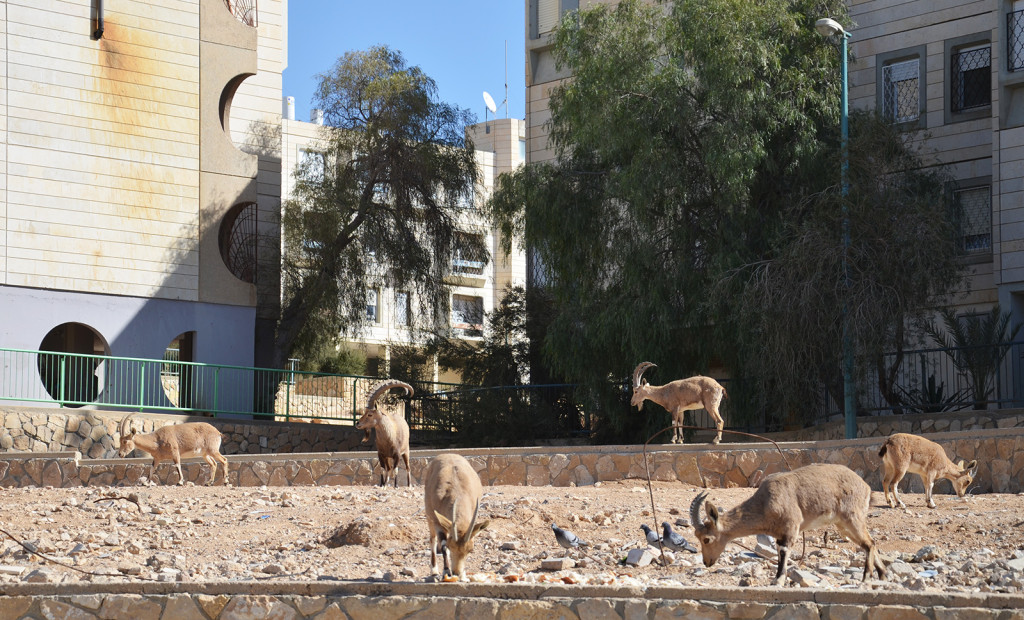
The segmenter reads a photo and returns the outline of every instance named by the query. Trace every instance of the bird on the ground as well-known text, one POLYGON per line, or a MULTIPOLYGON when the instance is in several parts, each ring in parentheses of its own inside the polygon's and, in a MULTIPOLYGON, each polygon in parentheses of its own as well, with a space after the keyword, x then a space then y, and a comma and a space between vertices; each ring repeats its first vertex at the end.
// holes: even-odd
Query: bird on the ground
POLYGON ((646 524, 641 524, 640 528, 644 531, 648 545, 657 546, 661 539, 657 532, 653 530, 646 524))
POLYGON ((697 548, 678 533, 672 530, 671 525, 667 521, 662 523, 663 531, 663 542, 666 546, 675 551, 685 550, 691 553, 698 553, 697 548))
POLYGON ((585 547, 589 544, 578 537, 578 536, 571 532, 558 527, 555 523, 551 523, 551 527, 559 545, 567 550, 567 551, 573 548, 577 548, 581 546, 585 547))

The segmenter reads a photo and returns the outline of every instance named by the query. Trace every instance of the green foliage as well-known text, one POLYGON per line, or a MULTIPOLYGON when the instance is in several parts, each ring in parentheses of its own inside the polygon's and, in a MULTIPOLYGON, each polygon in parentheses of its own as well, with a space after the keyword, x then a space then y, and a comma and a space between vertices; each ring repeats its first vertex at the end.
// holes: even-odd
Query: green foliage
MULTIPOLYGON (((851 287, 844 286, 839 179, 839 79, 837 47, 817 34, 812 24, 824 14, 846 22, 846 5, 839 0, 687 1, 658 6, 627 0, 614 7, 599 5, 564 19, 556 35, 555 56, 562 69, 574 76, 552 94, 550 136, 557 160, 527 167, 501 180, 488 208, 504 234, 521 234, 545 267, 552 314, 543 331, 545 361, 554 373, 599 393, 602 383, 624 379, 640 360, 656 362, 666 381, 724 366, 733 374, 730 423, 803 421, 813 412, 825 386, 839 390, 840 314, 845 303, 857 328, 853 335, 862 369, 880 359, 880 351, 902 343, 903 328, 917 308, 928 306, 958 279, 949 217, 944 207, 942 171, 924 168, 923 159, 892 128, 865 114, 851 118, 849 218, 852 242, 847 258, 851 287)), ((602 408, 610 432, 632 432, 638 413, 609 405, 602 408)), ((889 379, 892 369, 878 366, 880 383, 889 379)))
POLYGON ((433 328, 449 292, 442 279, 456 251, 478 254, 484 251, 476 237, 458 234, 456 222, 462 196, 473 189, 477 174, 473 146, 464 140, 464 127, 474 119, 469 112, 438 101, 436 84, 417 67, 408 67, 401 54, 383 46, 365 51, 347 53, 323 76, 313 102, 325 113, 325 125, 318 146, 323 158, 310 157, 298 168, 293 198, 284 205, 282 225, 285 250, 282 262, 283 303, 276 333, 276 354, 280 363, 297 348, 313 348, 316 341, 358 332, 366 323, 367 290, 387 285, 408 290, 419 303, 414 317, 433 328))
POLYGON ((316 371, 324 373, 361 376, 366 374, 367 357, 361 350, 342 345, 337 351, 323 357, 316 361, 316 371))
POLYGON ((957 369, 967 376, 975 409, 985 409, 993 389, 993 382, 1001 362, 1010 349, 1010 344, 1019 332, 1021 325, 1010 328, 1011 314, 1002 312, 997 304, 986 314, 957 316, 955 309, 943 308, 938 312, 943 326, 942 330, 933 322, 924 323, 925 332, 939 345, 943 347, 957 369))

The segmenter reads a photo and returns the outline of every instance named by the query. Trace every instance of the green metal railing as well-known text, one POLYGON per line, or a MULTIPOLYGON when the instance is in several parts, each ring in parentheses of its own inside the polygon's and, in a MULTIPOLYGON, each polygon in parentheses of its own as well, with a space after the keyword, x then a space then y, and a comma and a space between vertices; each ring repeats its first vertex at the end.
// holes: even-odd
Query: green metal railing
MULTIPOLYGON (((353 424, 369 390, 380 378, 366 376, 326 374, 289 369, 270 369, 178 361, 176 355, 165 355, 163 359, 147 359, 16 349, 0 348, 0 401, 17 401, 27 403, 54 403, 71 408, 90 405, 144 412, 170 411, 218 416, 227 415, 264 415, 281 421, 298 420, 353 424)), ((419 384, 419 389, 450 389, 451 384, 419 384)))

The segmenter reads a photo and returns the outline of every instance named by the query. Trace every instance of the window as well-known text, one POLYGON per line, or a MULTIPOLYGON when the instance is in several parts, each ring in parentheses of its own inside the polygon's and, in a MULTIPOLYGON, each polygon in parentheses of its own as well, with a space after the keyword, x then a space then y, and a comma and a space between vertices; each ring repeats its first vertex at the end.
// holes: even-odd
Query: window
POLYGON ((1013 1, 1011 10, 1007 15, 1007 69, 1012 72, 1024 69, 1024 0, 1013 1))
POLYGON ((452 295, 451 326, 458 334, 470 337, 479 337, 483 335, 483 298, 460 295, 452 295))
POLYGON ((395 315, 394 320, 396 325, 401 326, 408 326, 410 323, 411 312, 410 305, 410 298, 408 293, 403 291, 399 291, 395 293, 395 315))
POLYGON ((988 44, 960 49, 951 54, 951 107, 954 112, 989 106, 991 102, 991 50, 988 44))
POLYGON ((482 276, 487 262, 486 250, 483 249, 484 239, 481 235, 460 235, 452 260, 452 271, 454 275, 475 276, 482 276))
POLYGON ((895 123, 903 123, 915 121, 920 117, 920 70, 918 58, 894 63, 883 66, 882 71, 883 76, 882 87, 882 106, 883 114, 895 123))
POLYGON ((958 224, 958 239, 961 250, 968 255, 976 255, 990 253, 992 248, 991 201, 991 188, 989 184, 956 188, 953 193, 955 212, 958 224))
POLYGON ((368 289, 366 295, 366 320, 372 323, 379 323, 379 297, 378 292, 374 289, 368 289))
POLYGON ((323 179, 325 170, 325 157, 324 153, 318 151, 303 149, 299 149, 299 159, 300 173, 304 174, 305 178, 314 181, 320 181, 323 179))

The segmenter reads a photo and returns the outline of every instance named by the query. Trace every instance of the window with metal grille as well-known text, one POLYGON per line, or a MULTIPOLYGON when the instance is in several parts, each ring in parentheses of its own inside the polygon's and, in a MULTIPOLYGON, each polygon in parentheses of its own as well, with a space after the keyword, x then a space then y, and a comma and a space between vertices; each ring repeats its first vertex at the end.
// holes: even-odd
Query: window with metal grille
POLYGON ((1007 14, 1007 62, 1009 71, 1016 71, 1024 69, 1024 2, 1013 2, 1013 10, 1007 14))
POLYGON ((366 293, 366 320, 371 323, 379 323, 379 313, 378 292, 374 289, 368 289, 366 293))
POLYGON ((410 323, 410 304, 409 293, 402 291, 395 292, 395 324, 399 326, 408 326, 410 323))
POLYGON ((919 59, 914 59, 886 65, 883 69, 883 93, 882 102, 884 115, 895 123, 911 122, 916 120, 920 117, 919 59))
POLYGON ((258 237, 257 206, 253 203, 245 203, 232 208, 225 217, 221 224, 219 235, 219 241, 222 257, 230 272, 238 278, 249 283, 256 283, 257 269, 257 257, 258 237))
POLYGON ((962 251, 967 254, 973 254, 990 252, 992 248, 991 225, 991 189, 989 185, 957 189, 953 192, 957 217, 959 225, 959 243, 962 251))
POLYGON ((952 69, 951 84, 952 109, 956 112, 991 105, 991 54, 990 45, 961 49, 952 55, 951 64, 952 69))
POLYGON ((459 295, 452 295, 451 326, 457 334, 469 337, 479 337, 483 335, 483 322, 484 314, 482 298, 459 295))

